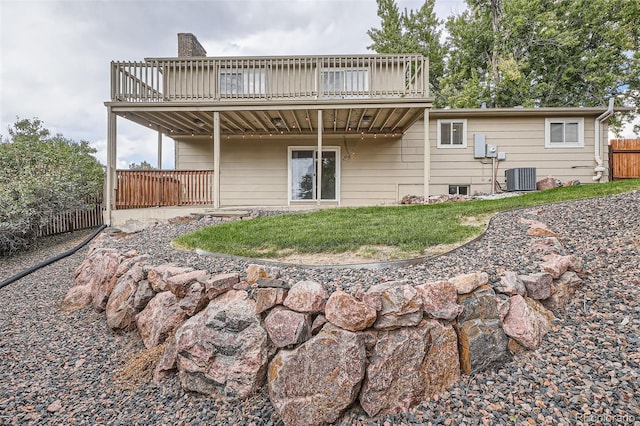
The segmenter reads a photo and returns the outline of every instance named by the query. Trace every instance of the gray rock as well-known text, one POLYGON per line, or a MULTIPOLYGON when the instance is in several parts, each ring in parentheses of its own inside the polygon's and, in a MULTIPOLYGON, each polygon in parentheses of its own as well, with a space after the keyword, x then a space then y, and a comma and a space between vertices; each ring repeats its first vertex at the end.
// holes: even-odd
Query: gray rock
POLYGON ((483 319, 498 319, 499 315, 497 307, 496 295, 493 289, 487 285, 483 285, 471 293, 458 296, 457 301, 463 308, 458 317, 458 323, 461 323, 478 318, 483 319))
POLYGON ((495 363, 507 361, 509 355, 507 349, 508 339, 503 330, 499 319, 488 319, 476 318, 464 322, 457 327, 458 334, 460 362, 462 371, 469 375, 481 371, 495 363))

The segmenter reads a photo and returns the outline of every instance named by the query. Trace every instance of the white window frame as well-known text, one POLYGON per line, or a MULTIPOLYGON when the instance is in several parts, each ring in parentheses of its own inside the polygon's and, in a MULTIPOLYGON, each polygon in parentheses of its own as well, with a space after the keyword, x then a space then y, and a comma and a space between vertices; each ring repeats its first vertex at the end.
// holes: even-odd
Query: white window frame
POLYGON ((467 119, 438 119, 437 122, 437 147, 447 149, 463 149, 467 148, 467 119), (462 134, 462 144, 452 144, 454 143, 446 144, 441 144, 442 136, 441 132, 442 124, 446 124, 449 123, 451 124, 456 123, 462 123, 463 127, 462 134))
MULTIPOLYGON (((318 201, 317 197, 312 199, 298 200, 292 198, 292 165, 291 163, 293 151, 317 151, 317 146, 313 145, 309 145, 305 146, 289 146, 287 153, 287 194, 288 204, 317 202, 318 201)), ((322 151, 334 151, 336 156, 336 178, 335 187, 336 199, 321 199, 320 202, 336 202, 340 205, 340 199, 341 195, 340 191, 341 183, 341 156, 340 154, 341 150, 340 146, 323 146, 322 151)), ((317 174, 317 169, 315 169, 313 173, 317 174)))
POLYGON ((266 68, 220 68, 218 75, 218 91, 222 97, 240 97, 244 95, 266 95, 266 68), (223 83, 223 77, 228 75, 234 77, 239 81, 235 83, 242 86, 237 90, 223 90, 227 88, 223 83))
POLYGON ((545 148, 580 148, 584 147, 584 117, 559 117, 557 118, 545 118, 545 148), (564 142, 551 142, 551 125, 562 123, 564 132, 563 136, 564 142), (578 124, 578 140, 575 142, 566 142, 566 124, 578 124))

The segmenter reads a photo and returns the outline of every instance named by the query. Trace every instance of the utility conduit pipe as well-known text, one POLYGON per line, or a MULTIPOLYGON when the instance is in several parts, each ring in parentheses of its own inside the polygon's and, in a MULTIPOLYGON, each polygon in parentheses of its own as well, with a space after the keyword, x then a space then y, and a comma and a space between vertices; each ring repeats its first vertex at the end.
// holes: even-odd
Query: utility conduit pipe
POLYGON ((108 226, 106 225, 101 225, 97 230, 93 232, 90 236, 78 245, 77 246, 58 255, 48 259, 25 270, 1 282, 0 283, 0 289, 42 268, 60 260, 73 254, 90 242, 94 238, 108 226))
POLYGON ((597 165, 594 169, 595 176, 592 177, 593 181, 597 182, 601 181, 602 175, 605 170, 601 156, 600 146, 601 144, 600 138, 601 134, 601 122, 609 117, 613 114, 614 110, 614 99, 612 96, 609 101, 608 109, 603 113, 596 118, 594 124, 594 140, 595 144, 594 151, 594 157, 597 165))

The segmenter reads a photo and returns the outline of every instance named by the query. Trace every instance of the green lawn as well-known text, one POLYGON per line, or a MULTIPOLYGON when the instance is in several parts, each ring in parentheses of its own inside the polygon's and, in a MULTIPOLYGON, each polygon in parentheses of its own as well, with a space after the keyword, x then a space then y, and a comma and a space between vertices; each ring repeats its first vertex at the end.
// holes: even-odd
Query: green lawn
POLYGON ((350 251, 363 253, 381 246, 394 248, 394 258, 405 258, 419 256, 432 246, 459 243, 481 234, 484 229, 483 225, 470 223, 469 218, 485 219, 496 212, 556 202, 596 197, 632 191, 640 189, 640 179, 599 184, 575 186, 528 193, 518 197, 462 202, 451 202, 428 205, 328 209, 314 212, 278 215, 228 223, 204 228, 178 238, 173 242, 175 247, 190 249, 200 248, 206 251, 258 258, 277 258, 289 254, 338 253, 350 251))

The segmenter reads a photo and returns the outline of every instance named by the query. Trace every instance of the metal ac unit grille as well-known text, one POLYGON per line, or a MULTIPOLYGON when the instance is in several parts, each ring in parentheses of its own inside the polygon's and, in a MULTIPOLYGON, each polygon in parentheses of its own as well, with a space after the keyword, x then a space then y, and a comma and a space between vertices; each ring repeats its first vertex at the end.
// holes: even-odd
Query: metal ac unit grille
POLYGON ((525 168, 519 168, 509 169, 505 171, 505 175, 507 187, 507 191, 532 191, 536 190, 536 168, 532 167, 527 167, 525 168))

